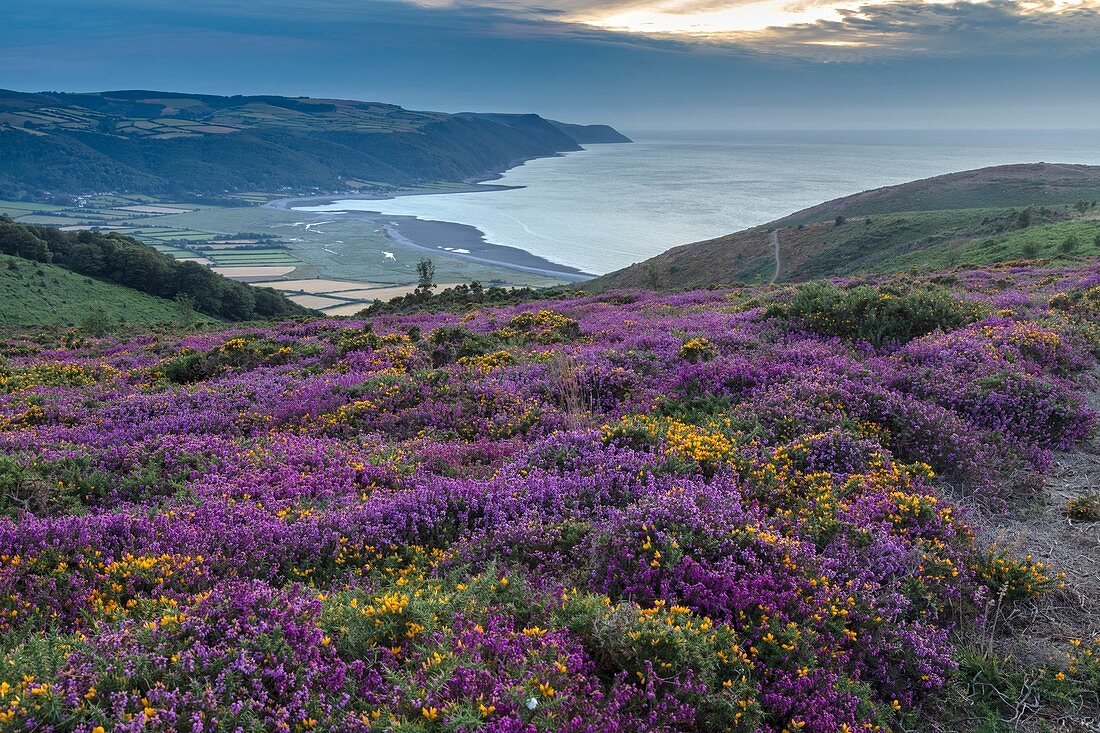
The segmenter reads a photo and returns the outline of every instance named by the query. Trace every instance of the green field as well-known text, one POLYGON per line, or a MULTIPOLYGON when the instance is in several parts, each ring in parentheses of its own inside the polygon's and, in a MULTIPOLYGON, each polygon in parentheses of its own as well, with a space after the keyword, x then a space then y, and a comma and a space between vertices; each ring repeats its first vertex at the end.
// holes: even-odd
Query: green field
POLYGON ((6 201, 0 201, 0 215, 5 215, 14 218, 30 215, 36 212, 52 212, 65 208, 57 205, 32 202, 6 201))
MULTIPOLYGON (((110 324, 116 326, 126 323, 179 323, 183 313, 176 303, 124 287, 107 283, 80 275, 58 266, 39 263, 0 254, 0 324, 23 326, 78 326, 95 310, 103 313, 110 324)), ((199 314, 193 314, 193 320, 210 321, 199 314)))

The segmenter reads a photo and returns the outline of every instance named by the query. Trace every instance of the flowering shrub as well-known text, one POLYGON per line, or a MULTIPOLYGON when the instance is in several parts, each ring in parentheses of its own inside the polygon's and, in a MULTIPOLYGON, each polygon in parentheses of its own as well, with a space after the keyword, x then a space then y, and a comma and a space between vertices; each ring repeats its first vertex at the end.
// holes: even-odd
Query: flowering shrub
POLYGON ((1035 561, 1030 555, 1020 559, 1008 556, 1005 552, 993 547, 988 550, 976 561, 974 568, 981 580, 985 582, 995 594, 1011 601, 1037 596, 1057 583, 1060 578, 1051 577, 1049 569, 1043 563, 1035 561))
POLYGON ((680 349, 680 356, 690 363, 695 363, 703 361, 708 361, 716 356, 717 352, 713 344, 707 338, 697 337, 684 342, 680 349))
POLYGON ((773 308, 773 313, 785 315, 810 330, 823 335, 870 342, 876 346, 903 343, 937 329, 950 330, 976 320, 981 312, 976 303, 958 302, 948 291, 936 286, 924 285, 914 289, 893 284, 881 287, 861 286, 845 289, 823 282, 814 282, 800 287, 786 306, 773 308))
MULTIPOLYGON (((609 295, 555 300, 551 311, 520 306, 351 321, 297 322, 120 340, 65 338, 59 345, 8 339, 0 379, 0 729, 85 733, 148 730, 615 732, 745 731, 826 733, 889 729, 927 703, 966 660, 952 644, 951 630, 991 594, 1011 604, 1059 583, 1055 569, 980 546, 952 495, 990 503, 1094 431, 1095 419, 1078 394, 1078 376, 1094 363, 1087 312, 1098 273, 1093 265, 1078 271, 1014 270, 959 273, 946 285, 814 286, 778 304, 772 291, 609 295)), ((1095 685, 1095 647, 1081 644, 1053 684, 1095 685)))
POLYGON ((1075 498, 1067 502, 1066 511, 1066 515, 1073 519, 1090 522, 1100 521, 1100 492, 1092 492, 1075 498))

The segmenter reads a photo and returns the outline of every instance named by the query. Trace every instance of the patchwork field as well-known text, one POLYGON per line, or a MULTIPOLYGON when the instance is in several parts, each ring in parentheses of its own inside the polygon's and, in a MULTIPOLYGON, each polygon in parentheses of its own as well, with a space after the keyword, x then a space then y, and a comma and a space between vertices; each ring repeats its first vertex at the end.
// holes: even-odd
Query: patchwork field
POLYGON ((305 266, 305 262, 287 249, 284 241, 276 235, 266 233, 263 240, 236 237, 237 233, 174 225, 171 218, 187 215, 199 216, 222 209, 239 207, 203 206, 161 203, 145 196, 106 195, 85 197, 70 207, 22 202, 0 201, 0 213, 20 223, 55 226, 67 231, 95 228, 99 230, 114 231, 136 238, 177 259, 194 261, 213 266, 230 277, 255 278, 281 277, 305 266))
MULTIPOLYGON (((178 260, 197 261, 229 277, 252 283, 286 279, 348 282, 343 291, 386 287, 388 291, 340 295, 325 285, 309 284, 301 294, 327 295, 341 301, 325 311, 333 315, 351 315, 378 298, 387 299, 410 292, 416 281, 415 265, 423 253, 389 240, 378 228, 354 221, 330 222, 320 229, 305 226, 300 213, 257 206, 214 206, 161 201, 145 196, 104 195, 82 198, 75 207, 26 202, 0 201, 0 213, 24 224, 46 224, 70 231, 95 227, 102 231, 115 231, 137 239, 178 260), (384 252, 397 253, 393 260, 384 256, 384 252)), ((555 286, 560 280, 452 258, 442 252, 433 256, 439 279, 450 284, 477 280, 487 284, 528 286, 555 286)), ((235 195, 236 199, 262 204, 274 198, 271 194, 256 193, 235 195)), ((421 185, 425 191, 450 190, 464 185, 442 183, 421 185)))
POLYGON ((365 288, 384 287, 378 284, 317 278, 316 279, 286 280, 278 283, 278 289, 308 293, 341 293, 365 288))
MULTIPOLYGON (((277 281, 262 283, 287 295, 295 302, 306 307, 314 308, 330 316, 350 316, 356 314, 373 303, 400 297, 414 292, 417 286, 413 284, 394 286, 331 280, 316 279, 312 280, 277 281)), ((455 287, 461 283, 443 283, 436 286, 437 290, 455 287)))
POLYGON ((248 282, 266 282, 290 274, 296 268, 288 266, 255 265, 257 266, 241 265, 237 266, 216 266, 211 268, 216 272, 230 278, 248 282))

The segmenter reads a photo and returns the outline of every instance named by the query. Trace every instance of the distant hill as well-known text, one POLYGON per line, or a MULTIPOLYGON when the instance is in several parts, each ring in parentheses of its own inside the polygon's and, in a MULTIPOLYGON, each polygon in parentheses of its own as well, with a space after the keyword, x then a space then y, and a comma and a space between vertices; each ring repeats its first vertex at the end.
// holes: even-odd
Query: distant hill
POLYGON ((579 142, 613 136, 606 130, 552 123, 536 115, 459 115, 413 111, 384 103, 270 96, 220 96, 148 91, 119 91, 85 94, 0 92, 0 197, 25 198, 121 190, 163 196, 217 195, 254 190, 333 191, 440 180, 458 181, 490 175, 526 159, 579 149, 579 142))
MULTIPOLYGON (((82 277, 81 281, 91 278, 169 303, 179 300, 198 312, 219 320, 238 321, 307 315, 313 312, 294 303, 273 289, 251 286, 231 280, 196 262, 178 261, 135 239, 114 232, 102 233, 88 231, 68 232, 49 227, 23 225, 0 215, 0 254, 18 258, 31 265, 49 264, 82 277)), ((1 298, 15 297, 0 303, 5 312, 21 306, 17 290, 0 294, 1 298)), ((90 307, 105 291, 87 294, 85 305, 90 307)), ((66 301, 80 302, 80 297, 74 295, 66 301)), ((77 294, 88 289, 83 287, 73 291, 77 294)), ((112 301, 123 297, 116 293, 112 301)))
POLYGON ((581 144, 631 143, 632 140, 608 125, 578 125, 549 120, 551 124, 581 144))
POLYGON ((1100 254, 1097 238, 1100 233, 1100 166, 1039 164, 994 167, 956 173, 851 195, 803 210, 767 224, 707 241, 677 246, 655 257, 583 284, 589 290, 625 287, 676 289, 770 281, 799 281, 864 272, 888 272, 914 268, 934 269, 1067 254, 1100 254), (777 274, 776 239, 780 255, 777 274))
MULTIPOLYGON (((179 322, 185 311, 174 301, 156 297, 122 286, 80 275, 57 265, 37 262, 0 254, 0 326, 77 326, 94 317, 103 320, 109 325, 161 323, 179 322)), ((195 320, 211 320, 198 314, 195 320)))

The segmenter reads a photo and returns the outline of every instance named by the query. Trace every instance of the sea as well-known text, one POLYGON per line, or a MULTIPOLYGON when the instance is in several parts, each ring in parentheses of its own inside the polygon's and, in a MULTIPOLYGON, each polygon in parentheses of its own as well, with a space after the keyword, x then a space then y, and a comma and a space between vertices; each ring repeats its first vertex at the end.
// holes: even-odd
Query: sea
POLYGON ((479 229, 490 243, 520 248, 555 262, 596 274, 613 271, 681 244, 708 239, 767 222, 815 204, 852 193, 946 173, 1000 164, 1031 162, 1100 164, 1100 131, 973 131, 627 132, 635 143, 590 145, 583 150, 529 161, 508 171, 492 183, 518 187, 509 190, 408 196, 385 200, 343 201, 325 209, 362 210, 470 225, 479 229))

